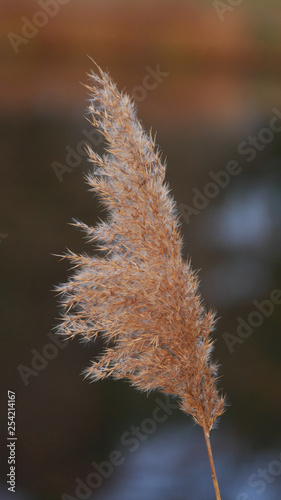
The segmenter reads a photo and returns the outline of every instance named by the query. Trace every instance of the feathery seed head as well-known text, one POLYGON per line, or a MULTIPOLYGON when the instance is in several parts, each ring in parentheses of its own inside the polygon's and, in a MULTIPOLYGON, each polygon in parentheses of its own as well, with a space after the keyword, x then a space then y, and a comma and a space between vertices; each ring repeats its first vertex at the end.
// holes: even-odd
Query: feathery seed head
POLYGON ((58 287, 64 312, 58 332, 69 337, 81 336, 84 340, 95 339, 101 334, 107 347, 99 359, 94 360, 85 375, 94 381, 110 376, 116 379, 127 379, 137 388, 144 391, 156 390, 178 396, 181 408, 192 416, 197 423, 211 429, 216 418, 222 414, 224 407, 224 398, 219 395, 216 388, 216 365, 211 361, 212 341, 210 335, 214 327, 214 314, 205 310, 198 292, 198 281, 189 263, 182 260, 182 239, 179 232, 178 212, 165 181, 165 167, 151 134, 146 133, 137 118, 133 103, 127 95, 119 92, 108 74, 99 69, 99 75, 91 72, 91 103, 89 107, 92 125, 104 136, 107 145, 105 154, 101 157, 88 148, 89 158, 94 165, 93 172, 87 175, 87 182, 109 212, 108 218, 92 228, 77 220, 73 223, 85 232, 89 241, 99 241, 101 256, 79 255, 69 252, 67 256, 77 270, 66 284, 58 287))

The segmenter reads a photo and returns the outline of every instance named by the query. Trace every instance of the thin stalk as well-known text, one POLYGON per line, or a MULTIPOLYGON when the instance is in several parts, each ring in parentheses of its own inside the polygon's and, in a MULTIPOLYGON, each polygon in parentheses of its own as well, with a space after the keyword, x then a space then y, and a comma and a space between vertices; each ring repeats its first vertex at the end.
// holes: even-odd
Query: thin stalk
POLYGON ((221 497, 218 483, 213 458, 210 440, 209 433, 206 427, 204 426, 203 425, 204 434, 208 453, 211 470, 212 474, 212 478, 214 486, 214 488, 216 496, 216 500, 221 500, 221 497))

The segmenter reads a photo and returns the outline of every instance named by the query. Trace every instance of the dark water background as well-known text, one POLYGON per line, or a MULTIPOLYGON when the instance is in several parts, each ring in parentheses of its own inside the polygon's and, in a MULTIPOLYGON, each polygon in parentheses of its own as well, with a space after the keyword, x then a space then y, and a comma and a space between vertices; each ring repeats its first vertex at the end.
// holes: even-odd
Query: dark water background
POLYGON ((6 485, 7 463, 7 390, 16 391, 17 417, 17 487, 14 499, 51 500, 73 498, 96 498, 100 500, 210 500, 214 498, 208 461, 201 430, 176 408, 158 425, 149 422, 160 394, 142 395, 124 383, 107 381, 90 385, 79 376, 93 356, 103 348, 101 344, 83 346, 76 341, 57 347, 51 333, 59 313, 53 286, 68 279, 68 265, 51 254, 62 254, 67 247, 74 251, 90 251, 81 234, 68 224, 73 216, 93 225, 103 213, 87 191, 83 176, 89 167, 81 152, 81 144, 91 129, 84 117, 88 91, 78 82, 87 80, 85 73, 92 68, 88 53, 136 98, 139 116, 146 128, 157 132, 157 141, 168 161, 167 177, 181 213, 186 255, 190 255, 194 269, 200 269, 201 291, 206 303, 216 308, 219 319, 216 332, 215 356, 221 363, 221 383, 231 405, 212 434, 213 448, 223 500, 280 499, 281 489, 280 423, 281 415, 280 363, 281 273, 281 196, 281 104, 281 10, 278 2, 243 2, 225 12, 221 21, 212 2, 194 1, 71 1, 59 7, 57 13, 31 37, 18 45, 16 54, 8 33, 22 34, 25 18, 31 21, 42 8, 36 1, 2 1, 0 8, 1 50, 0 135, 1 160, 0 215, 1 318, 1 428, 3 445, 1 455, 1 499, 13 498, 6 485), (91 463, 107 463, 114 449, 119 453, 120 465, 103 469, 104 478, 91 463), (132 432, 132 427, 140 427, 142 434, 135 446, 124 443, 123 434, 132 432), (209 186, 219 172, 226 172, 230 161, 236 162, 238 175, 219 174, 221 185, 209 186), (85 483, 92 473, 92 487, 75 491, 77 485, 85 483), (144 79, 158 69, 166 76, 144 79), (58 177, 57 162, 64 166, 58 177), (242 337, 236 329, 243 324, 242 337))

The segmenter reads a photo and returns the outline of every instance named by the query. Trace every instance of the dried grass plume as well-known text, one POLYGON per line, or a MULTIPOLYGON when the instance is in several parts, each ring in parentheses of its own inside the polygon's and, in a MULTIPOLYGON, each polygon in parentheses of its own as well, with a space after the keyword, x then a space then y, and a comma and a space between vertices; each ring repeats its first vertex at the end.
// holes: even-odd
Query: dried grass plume
POLYGON ((120 93, 108 74, 98 68, 98 73, 91 73, 91 103, 89 107, 92 124, 103 135, 107 145, 105 154, 101 157, 89 149, 89 157, 95 168, 87 177, 87 182, 100 199, 108 211, 108 218, 92 228, 76 220, 76 226, 85 231, 90 241, 98 242, 100 254, 92 255, 79 255, 69 252, 67 256, 77 269, 68 282, 57 287, 62 296, 63 317, 58 331, 68 337, 82 336, 85 340, 95 340, 98 335, 102 336, 106 346, 100 358, 93 361, 86 373, 94 381, 110 376, 116 379, 128 379, 134 386, 143 391, 155 390, 178 396, 181 408, 193 418, 208 434, 214 423, 224 410, 224 399, 216 389, 217 365, 211 360, 212 342, 211 333, 214 327, 214 314, 203 306, 198 290, 198 280, 189 263, 182 259, 182 240, 179 230, 179 215, 165 179, 165 167, 151 134, 146 133, 137 117, 133 103, 126 93, 120 93))

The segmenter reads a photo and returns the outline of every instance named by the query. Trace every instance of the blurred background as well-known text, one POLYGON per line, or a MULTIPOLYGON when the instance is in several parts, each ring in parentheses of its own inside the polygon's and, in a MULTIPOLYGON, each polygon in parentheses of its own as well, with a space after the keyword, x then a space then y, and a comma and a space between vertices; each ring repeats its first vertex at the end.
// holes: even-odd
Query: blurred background
POLYGON ((87 74, 93 67, 90 56, 136 99, 139 117, 146 128, 157 132, 157 141, 168 161, 167 177, 181 214, 185 256, 190 256, 194 268, 199 270, 202 296, 218 313, 214 356, 220 361, 221 385, 228 396, 229 407, 211 436, 222 498, 240 500, 279 499, 281 490, 281 388, 280 384, 281 250, 281 12, 279 2, 176 0, 40 0, 0 0, 1 57, 0 132, 1 157, 0 220, 1 300, 1 475, 0 498, 5 500, 13 495, 7 489, 7 390, 16 392, 16 500, 96 499, 101 500, 213 500, 214 494, 202 430, 160 394, 142 395, 125 383, 107 381, 90 385, 80 374, 102 347, 101 343, 85 346, 76 341, 63 345, 52 335, 59 313, 53 287, 71 275, 66 262, 54 257, 67 249, 92 252, 80 233, 69 224, 74 217, 93 225, 103 213, 82 178, 89 167, 83 149, 85 142, 100 152, 104 146, 85 118, 88 92, 80 82, 87 83, 87 74), (153 421, 154 410, 162 405, 162 423, 153 421))

